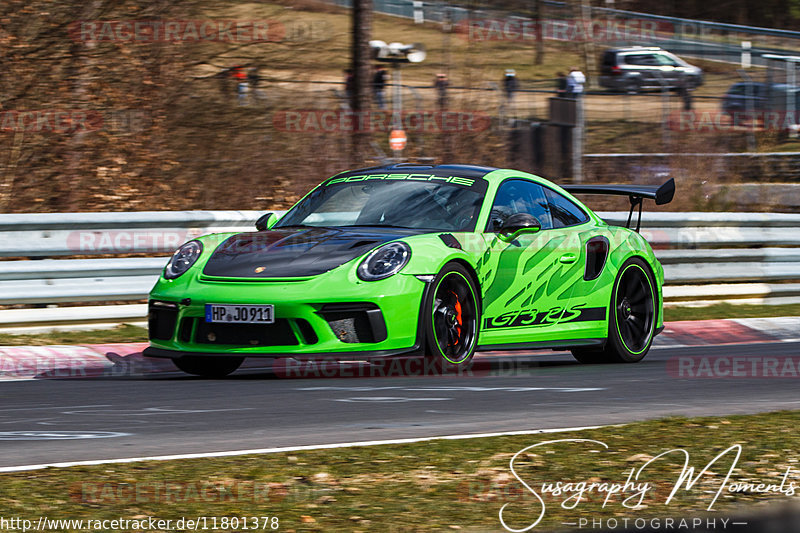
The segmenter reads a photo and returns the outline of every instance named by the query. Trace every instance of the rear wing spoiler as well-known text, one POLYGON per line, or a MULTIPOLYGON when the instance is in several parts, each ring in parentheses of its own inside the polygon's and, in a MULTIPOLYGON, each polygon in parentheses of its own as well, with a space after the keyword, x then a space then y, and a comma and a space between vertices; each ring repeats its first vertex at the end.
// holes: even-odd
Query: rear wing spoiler
POLYGON ((630 201, 631 206, 627 222, 625 227, 630 228, 634 209, 638 206, 638 218, 636 228, 637 233, 640 229, 643 199, 651 199, 655 201, 656 205, 663 205, 672 201, 675 191, 675 183, 673 178, 671 178, 660 186, 636 185, 603 185, 605 184, 592 185, 576 184, 563 186, 564 189, 573 194, 596 194, 628 196, 630 201))

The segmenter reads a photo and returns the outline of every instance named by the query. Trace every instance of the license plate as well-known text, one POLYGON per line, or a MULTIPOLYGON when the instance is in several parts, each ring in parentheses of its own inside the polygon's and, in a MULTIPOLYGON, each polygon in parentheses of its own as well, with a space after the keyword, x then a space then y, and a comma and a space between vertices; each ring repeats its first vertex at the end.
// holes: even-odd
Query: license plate
POLYGON ((209 323, 256 323, 269 324, 274 323, 274 305, 236 305, 206 304, 205 309, 205 321, 209 323))

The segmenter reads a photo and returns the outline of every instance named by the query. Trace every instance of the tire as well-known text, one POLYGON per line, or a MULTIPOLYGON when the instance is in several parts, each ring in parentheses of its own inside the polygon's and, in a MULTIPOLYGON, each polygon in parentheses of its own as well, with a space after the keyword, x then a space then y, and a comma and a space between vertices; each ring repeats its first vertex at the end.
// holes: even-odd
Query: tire
POLYGON ((422 306, 424 335, 424 357, 434 360, 435 369, 443 371, 458 370, 468 366, 473 358, 477 344, 481 317, 480 306, 476 285, 468 271, 462 266, 456 263, 450 263, 443 268, 435 278, 422 306))
POLYGON ((571 351, 574 358, 579 362, 583 364, 600 364, 608 362, 602 349, 574 348, 571 351))
POLYGON ((634 79, 626 82, 624 92, 628 94, 638 94, 641 90, 641 81, 637 79, 634 79))
POLYGON ((644 261, 638 258, 631 258, 623 264, 618 273, 614 283, 609 309, 608 334, 606 345, 602 350, 572 349, 573 356, 582 363, 633 363, 641 361, 649 350, 655 334, 657 306, 657 297, 655 281, 652 273, 644 261))
POLYGON ((179 358, 173 359, 174 364, 181 370, 189 374, 200 376, 206 378, 221 378, 226 376, 237 370, 244 360, 244 357, 210 356, 184 356, 179 358))

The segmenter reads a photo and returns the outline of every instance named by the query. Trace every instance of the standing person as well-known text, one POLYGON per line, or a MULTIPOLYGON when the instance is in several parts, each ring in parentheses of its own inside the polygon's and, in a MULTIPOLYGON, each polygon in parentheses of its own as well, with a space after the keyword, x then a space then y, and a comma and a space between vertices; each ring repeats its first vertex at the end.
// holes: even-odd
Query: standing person
POLYGON ((570 97, 577 98, 583 94, 586 81, 585 75, 576 67, 571 67, 567 79, 567 96, 570 97))
POLYGON ((448 76, 444 73, 437 73, 435 82, 434 86, 437 92, 437 99, 440 110, 443 110, 447 108, 447 91, 449 84, 448 76))
POLYGON ((235 81, 237 89, 238 99, 239 105, 245 105, 248 88, 247 79, 247 75, 242 65, 235 65, 231 70, 231 75, 235 81))
POLYGON ((518 90, 519 86, 518 79, 517 81, 515 70, 511 69, 506 69, 504 78, 503 82, 506 99, 509 106, 512 102, 514 97, 514 93, 518 90))
POLYGON ((387 73, 385 68, 381 65, 376 65, 372 85, 374 98, 377 106, 382 110, 386 109, 385 98, 385 93, 387 73))
POLYGON ((689 82, 685 75, 679 78, 677 85, 677 90, 678 96, 682 99, 684 111, 692 111, 692 98, 690 89, 689 82))
POLYGON ((557 73, 556 88, 556 93, 557 97, 564 97, 567 92, 567 78, 563 71, 557 73))

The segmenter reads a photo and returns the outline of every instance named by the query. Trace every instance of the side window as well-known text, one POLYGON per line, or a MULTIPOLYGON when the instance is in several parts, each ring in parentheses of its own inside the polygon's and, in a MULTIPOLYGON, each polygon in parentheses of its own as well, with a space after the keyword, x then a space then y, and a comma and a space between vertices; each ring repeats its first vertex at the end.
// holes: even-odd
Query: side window
POLYGON ((668 56, 662 54, 658 54, 653 57, 656 61, 656 64, 660 65, 671 66, 677 67, 679 64, 668 56))
POLYGON ((577 205, 567 198, 556 192, 548 188, 545 189, 554 228, 560 228, 580 224, 588 220, 588 216, 577 205))
POLYGON ((741 84, 735 84, 737 85, 732 86, 728 92, 729 95, 736 96, 744 95, 745 93, 745 86, 741 84))
POLYGON ((499 231, 508 217, 517 213, 526 213, 536 217, 540 222, 542 229, 551 229, 553 225, 547 200, 543 187, 536 183, 527 180, 511 179, 502 183, 497 191, 487 226, 487 232, 495 232, 499 231))
POLYGON ((627 64, 636 65, 652 65, 656 64, 655 60, 651 54, 637 54, 635 55, 627 55, 625 59, 627 64))

